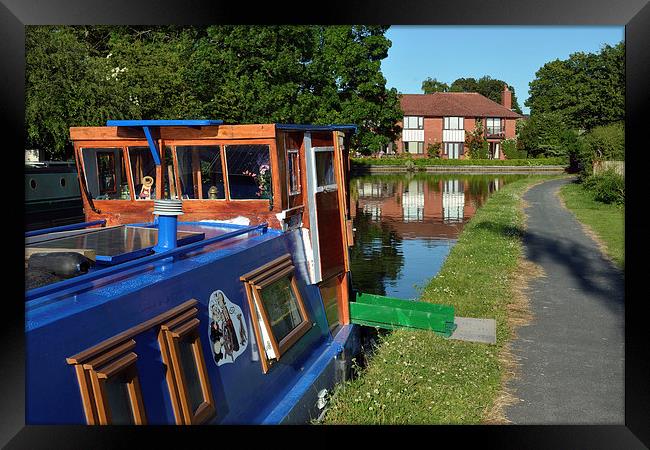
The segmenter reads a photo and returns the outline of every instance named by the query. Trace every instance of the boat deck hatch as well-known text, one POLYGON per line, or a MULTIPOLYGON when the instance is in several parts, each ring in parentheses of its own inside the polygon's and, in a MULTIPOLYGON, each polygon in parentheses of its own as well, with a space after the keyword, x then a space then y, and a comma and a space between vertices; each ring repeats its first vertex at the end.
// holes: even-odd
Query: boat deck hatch
MULTIPOLYGON (((153 248, 157 243, 158 228, 121 225, 105 229, 99 229, 93 232, 56 238, 27 245, 26 248, 53 249, 68 249, 72 251, 82 249, 95 251, 97 264, 112 265, 135 259, 153 253, 153 248)), ((204 239, 205 234, 201 232, 179 231, 177 233, 177 245, 181 246, 204 239)))

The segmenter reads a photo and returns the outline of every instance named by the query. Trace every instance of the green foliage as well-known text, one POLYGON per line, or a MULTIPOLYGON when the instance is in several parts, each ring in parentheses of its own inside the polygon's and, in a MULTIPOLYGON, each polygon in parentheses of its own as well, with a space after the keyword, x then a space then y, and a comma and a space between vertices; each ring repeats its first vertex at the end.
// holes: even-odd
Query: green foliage
POLYGON ((426 94, 430 94, 436 92, 449 92, 449 85, 434 78, 428 78, 422 82, 422 91, 426 94))
POLYGON ((603 172, 597 175, 591 175, 585 178, 582 182, 583 187, 591 192, 595 200, 607 204, 624 204, 625 200, 625 187, 624 178, 614 171, 610 169, 603 172))
POLYGON ((465 143, 467 147, 468 154, 471 159, 489 159, 489 145, 485 137, 482 121, 478 121, 474 130, 470 132, 466 132, 466 138, 465 143))
POLYGON ((351 158, 353 167, 382 166, 404 166, 407 161, 412 161, 417 167, 422 168, 429 166, 447 165, 452 166, 476 165, 483 166, 525 166, 566 165, 568 161, 566 157, 503 160, 495 159, 454 159, 432 158, 413 158, 409 156, 402 157, 364 158, 351 158))
POLYGON ((536 77, 530 84, 530 95, 524 104, 531 108, 531 117, 541 113, 560 112, 564 117, 569 128, 589 129, 601 125, 624 120, 625 80, 625 52, 624 43, 622 42, 614 46, 605 45, 599 53, 575 53, 565 60, 555 60, 546 64, 536 72, 536 77))
POLYGON ((596 160, 625 160, 625 135, 624 126, 622 122, 617 123, 595 127, 585 135, 585 143, 589 151, 596 160))
MULTIPOLYGON (((508 84, 502 80, 492 78, 487 75, 478 79, 472 78, 459 78, 452 83, 449 88, 449 92, 477 92, 486 97, 500 104, 501 104, 501 94, 504 84, 508 84)), ((509 84, 508 89, 511 91, 512 109, 521 115, 522 111, 517 100, 514 87, 509 84)))
POLYGON ((510 160, 513 159, 524 159, 528 156, 526 152, 517 148, 517 141, 513 139, 506 139, 501 142, 501 147, 506 159, 510 160))
POLYGON ((197 27, 104 26, 90 27, 36 26, 27 28, 26 138, 28 146, 46 149, 50 158, 61 157, 69 147, 69 126, 102 126, 107 119, 221 119, 228 123, 352 123, 360 127, 351 144, 363 153, 375 152, 396 139, 400 130, 396 124, 402 115, 397 90, 386 88, 380 65, 392 43, 384 37, 387 27, 379 26, 219 26, 197 27))
POLYGON ((528 120, 524 121, 520 127, 518 139, 518 149, 521 151, 526 151, 529 157, 558 157, 567 155, 567 151, 563 140, 567 135, 568 128, 565 123, 563 116, 555 112, 550 112, 546 113, 539 113, 531 116, 528 120))
POLYGON ((437 142, 431 143, 430 142, 427 146, 427 154, 429 158, 440 158, 441 156, 441 143, 436 141, 437 142))

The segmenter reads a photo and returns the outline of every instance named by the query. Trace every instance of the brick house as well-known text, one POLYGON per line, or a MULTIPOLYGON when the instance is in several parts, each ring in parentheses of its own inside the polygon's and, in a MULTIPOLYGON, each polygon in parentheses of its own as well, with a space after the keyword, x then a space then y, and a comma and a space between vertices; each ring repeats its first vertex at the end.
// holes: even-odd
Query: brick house
POLYGON ((394 146, 398 154, 407 152, 416 157, 426 157, 428 144, 440 143, 442 157, 452 159, 466 158, 465 132, 473 132, 478 121, 482 122, 491 157, 501 159, 505 159, 500 143, 505 139, 515 139, 515 122, 523 116, 511 110, 511 91, 504 85, 501 104, 495 102, 478 93, 459 93, 455 92, 426 94, 402 94, 400 102, 405 117, 399 124, 403 129, 402 134, 394 146))

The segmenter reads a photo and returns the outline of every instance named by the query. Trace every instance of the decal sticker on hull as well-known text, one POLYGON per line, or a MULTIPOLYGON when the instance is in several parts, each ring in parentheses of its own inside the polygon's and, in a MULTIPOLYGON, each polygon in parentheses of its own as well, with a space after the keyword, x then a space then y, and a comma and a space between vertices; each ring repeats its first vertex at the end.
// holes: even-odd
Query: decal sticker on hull
POLYGON ((245 324, 245 319, 241 309, 238 305, 232 303, 220 289, 211 294, 208 305, 208 313, 210 318, 209 331, 209 335, 213 359, 218 366, 235 361, 239 355, 245 351, 248 345, 249 338, 245 324))

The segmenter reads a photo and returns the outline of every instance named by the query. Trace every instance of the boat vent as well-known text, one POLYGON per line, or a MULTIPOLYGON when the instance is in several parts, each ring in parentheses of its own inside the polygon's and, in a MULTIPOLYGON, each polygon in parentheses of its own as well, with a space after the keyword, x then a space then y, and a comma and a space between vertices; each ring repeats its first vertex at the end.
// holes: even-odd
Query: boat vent
POLYGON ((175 199, 160 199, 158 200, 154 200, 154 208, 153 215, 174 216, 183 215, 182 206, 182 201, 175 199))

